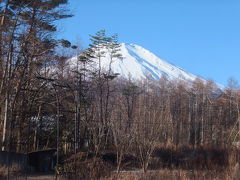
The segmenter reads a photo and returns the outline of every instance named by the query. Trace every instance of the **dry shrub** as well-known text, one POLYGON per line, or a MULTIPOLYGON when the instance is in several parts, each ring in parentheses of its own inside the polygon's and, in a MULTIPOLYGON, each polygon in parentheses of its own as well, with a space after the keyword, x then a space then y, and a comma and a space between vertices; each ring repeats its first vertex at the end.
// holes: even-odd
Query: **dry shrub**
POLYGON ((240 178, 240 168, 239 163, 235 163, 237 164, 232 168, 232 174, 231 172, 232 176, 232 180, 233 179, 239 180, 240 178))
POLYGON ((236 163, 240 162, 240 149, 238 148, 232 148, 228 149, 228 155, 229 153, 228 162, 230 167, 232 167, 236 165, 236 163))
MULTIPOLYGON (((140 162, 138 158, 136 158, 133 154, 129 153, 127 154, 123 154, 121 165, 121 169, 127 170, 131 170, 140 168, 141 166, 140 167, 140 162)), ((117 167, 117 156, 116 154, 111 152, 110 154, 109 152, 104 154, 103 153, 102 158, 103 160, 110 163, 112 165, 116 167, 117 167)))
POLYGON ((80 162, 77 167, 77 177, 80 179, 99 179, 100 177, 104 177, 110 175, 110 174, 112 170, 112 166, 111 166, 107 163, 102 160, 103 159, 97 158, 92 158, 94 159, 90 159, 84 162, 80 162))
POLYGON ((3 166, 4 167, 0 167, 0 178, 7 176, 7 167, 3 166))
POLYGON ((240 160, 240 149, 235 147, 231 147, 233 148, 228 148, 228 165, 230 166, 226 167, 228 169, 229 175, 229 179, 238 180, 240 179, 240 164, 239 166, 240 160))
POLYGON ((92 179, 90 180, 99 179, 102 177, 105 177, 110 175, 111 171, 113 170, 113 166, 109 163, 105 161, 101 158, 97 157, 86 157, 86 154, 78 153, 78 158, 76 158, 76 162, 74 158, 75 157, 71 157, 65 161, 64 166, 64 171, 65 171, 64 175, 68 177, 70 179, 74 179, 75 176, 77 179, 86 180, 92 179), (88 158, 90 159, 85 159, 88 158))
POLYGON ((5 166, 0 167, 0 178, 6 177, 8 175, 8 171, 10 176, 14 175, 14 176, 21 173, 22 169, 16 164, 14 164, 12 165, 8 168, 9 167, 5 166))
POLYGON ((225 149, 216 148, 200 147, 194 149, 188 146, 184 147, 174 148, 163 148, 165 147, 155 149, 152 160, 153 159, 155 161, 152 161, 149 167, 152 169, 167 168, 173 168, 190 169, 188 170, 194 169, 205 170, 203 169, 214 170, 220 170, 229 166, 229 161, 230 153, 225 149))

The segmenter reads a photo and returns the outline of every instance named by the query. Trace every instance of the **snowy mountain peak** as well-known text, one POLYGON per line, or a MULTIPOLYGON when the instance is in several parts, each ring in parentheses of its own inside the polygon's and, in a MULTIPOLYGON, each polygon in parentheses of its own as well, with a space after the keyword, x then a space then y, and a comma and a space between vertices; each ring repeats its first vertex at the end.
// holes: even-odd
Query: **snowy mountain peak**
MULTIPOLYGON (((111 70, 114 73, 118 73, 120 77, 133 80, 149 79, 158 80, 163 76, 164 76, 170 80, 176 79, 185 81, 187 83, 193 82, 197 78, 201 79, 204 83, 207 81, 186 71, 168 62, 163 60, 148 50, 138 45, 134 44, 121 43, 119 49, 121 51, 117 52, 122 55, 123 59, 116 59, 118 58, 112 59, 110 58, 110 54, 106 53, 101 59, 101 65, 102 69, 107 71, 111 70)), ((78 67, 78 61, 76 56, 70 59, 69 59, 67 63, 72 70, 78 67)), ((93 61, 98 69, 99 64, 98 63, 98 59, 93 61)), ((216 84, 219 88, 223 89, 222 85, 216 84)), ((103 49, 103 51, 109 51, 103 49)), ((93 67, 95 66, 90 66, 93 67)))
MULTIPOLYGON (((198 77, 181 69, 161 59, 154 54, 147 50, 142 47, 135 44, 131 44, 121 43, 120 52, 118 53, 122 54, 123 58, 122 60, 117 60, 119 59, 114 60, 111 65, 111 70, 115 73, 119 73, 122 77, 135 79, 138 80, 142 78, 152 78, 158 80, 164 75, 165 76, 170 79, 180 79, 188 81, 193 81, 198 77)), ((103 65, 104 67, 108 67, 110 60, 111 59, 106 56, 105 60, 103 61, 103 65)))

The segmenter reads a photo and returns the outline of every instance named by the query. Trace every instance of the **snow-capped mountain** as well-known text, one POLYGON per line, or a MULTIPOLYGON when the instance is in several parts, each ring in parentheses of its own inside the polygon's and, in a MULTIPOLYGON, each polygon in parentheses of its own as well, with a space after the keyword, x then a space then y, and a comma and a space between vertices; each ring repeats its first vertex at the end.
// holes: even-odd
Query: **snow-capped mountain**
MULTIPOLYGON (((192 74, 186 71, 181 68, 176 66, 161 59, 151 52, 140 46, 133 44, 121 43, 118 53, 122 55, 123 59, 119 59, 115 58, 116 59, 111 60, 110 56, 107 52, 104 57, 101 58, 101 66, 102 70, 109 71, 109 69, 114 73, 118 73, 120 77, 133 80, 139 80, 147 78, 148 79, 152 79, 159 80, 163 75, 170 80, 176 79, 185 81, 187 83, 191 83, 197 78, 201 79, 204 83, 208 82, 206 80, 198 76, 192 74)), ((74 71, 77 66, 79 69, 78 63, 77 56, 76 56, 68 60, 67 64, 70 71, 74 71)), ((99 64, 97 59, 93 61, 96 64, 90 67, 98 68, 99 64)), ((225 89, 221 84, 217 84, 217 89, 225 89)), ((102 51, 107 51, 106 49, 102 51)))
MULTIPOLYGON (((181 69, 161 59, 154 54, 140 46, 133 44, 131 44, 121 43, 121 45, 119 53, 123 56, 122 60, 117 59, 113 60, 112 64, 111 65, 111 70, 115 73, 119 73, 122 77, 134 79, 138 80, 142 78, 147 78, 151 77, 154 79, 159 80, 162 76, 163 75, 170 79, 180 79, 188 81, 193 81, 198 77, 181 69)), ((107 55, 102 62, 102 66, 108 68, 110 61, 111 63, 110 59, 107 55)))
MULTIPOLYGON (((121 43, 118 53, 122 55, 123 59, 111 59, 109 53, 104 53, 104 56, 102 56, 100 65, 102 70, 106 72, 110 71, 114 73, 118 73, 120 75, 117 77, 122 77, 124 78, 138 81, 143 79, 158 80, 163 76, 170 80, 183 80, 187 84, 191 86, 191 84, 196 78, 201 79, 203 83, 207 83, 207 80, 192 74, 180 68, 161 59, 151 52, 138 45, 132 44, 121 43)), ((89 68, 96 71, 99 67, 99 63, 98 59, 93 59, 92 63, 88 63, 86 66, 88 67, 80 67, 84 64, 79 64, 78 57, 79 56, 75 56, 68 60, 65 65, 66 65, 62 73, 69 73, 77 71, 82 68, 89 68)), ((216 84, 212 93, 210 96, 216 98, 220 96, 225 87, 220 84, 216 84)), ((59 69, 54 68, 50 70, 54 74, 59 72, 59 69)), ((104 49, 99 51, 108 52, 104 49)))

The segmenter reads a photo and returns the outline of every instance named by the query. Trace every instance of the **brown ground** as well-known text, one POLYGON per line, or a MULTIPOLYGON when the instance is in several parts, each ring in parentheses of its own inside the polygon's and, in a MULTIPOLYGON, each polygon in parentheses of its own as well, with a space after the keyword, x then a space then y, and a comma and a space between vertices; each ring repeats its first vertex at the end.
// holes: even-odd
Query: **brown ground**
MULTIPOLYGON (((28 175, 27 178, 27 180, 56 180, 56 178, 54 174, 35 174, 33 175, 28 175)), ((15 177, 10 177, 10 180, 25 180, 26 178, 25 176, 13 176, 15 177)), ((66 179, 60 178, 57 179, 60 180, 64 180, 66 179)), ((6 179, 1 179, 4 180, 6 179)))

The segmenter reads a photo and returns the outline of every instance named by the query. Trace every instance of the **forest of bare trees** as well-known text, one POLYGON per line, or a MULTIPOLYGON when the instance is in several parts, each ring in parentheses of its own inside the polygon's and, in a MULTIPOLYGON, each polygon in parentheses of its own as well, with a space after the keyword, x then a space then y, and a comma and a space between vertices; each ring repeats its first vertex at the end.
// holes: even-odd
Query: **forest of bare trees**
POLYGON ((144 79, 140 81, 134 81, 134 79, 124 79, 118 74, 112 73, 111 64, 103 70, 101 64, 107 54, 114 61, 120 61, 125 59, 118 53, 119 47, 116 34, 108 37, 103 29, 90 37, 92 42, 89 49, 81 50, 66 40, 54 40, 55 27, 54 22, 61 19, 71 17, 63 6, 68 2, 63 0, 48 1, 38 0, 7 0, 1 1, 0 58, 0 125, 1 147, 2 151, 6 151, 23 153, 52 148, 57 148, 57 165, 61 164, 59 157, 68 157, 83 151, 96 157, 105 152, 112 152, 116 157, 116 170, 119 171, 124 165, 123 161, 126 155, 130 154, 137 158, 141 169, 147 170, 155 149, 159 147, 177 147, 187 146, 194 149, 200 147, 210 147, 229 148, 239 143, 240 118, 239 99, 240 95, 236 83, 232 80, 227 88, 221 91, 213 81, 204 82, 200 79, 196 79, 192 84, 177 80, 172 80, 162 77, 159 81, 144 79), (62 49, 76 53, 74 65, 69 62, 70 57, 61 55, 62 49))

